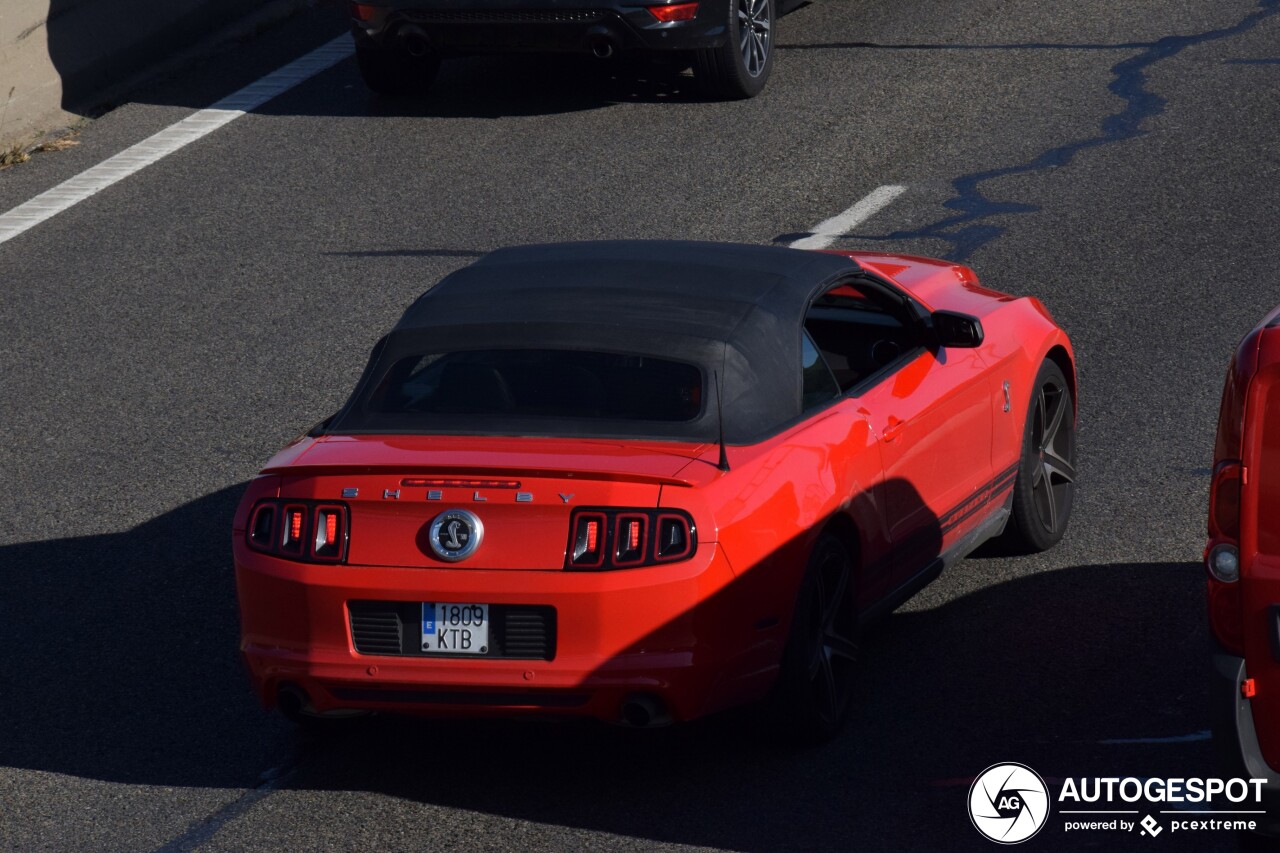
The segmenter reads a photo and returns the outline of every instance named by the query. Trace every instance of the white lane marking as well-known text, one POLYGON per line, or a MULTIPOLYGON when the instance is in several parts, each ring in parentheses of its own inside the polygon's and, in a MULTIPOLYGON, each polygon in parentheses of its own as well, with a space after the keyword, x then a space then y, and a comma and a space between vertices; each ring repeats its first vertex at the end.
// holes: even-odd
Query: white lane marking
POLYGON ((10 239, 216 130, 350 56, 354 50, 351 36, 344 34, 210 106, 197 112, 5 213, 0 215, 0 244, 10 239))
POLYGON ((813 250, 827 248, 838 238, 862 224, 888 205, 906 190, 906 186, 896 185, 885 185, 879 187, 839 215, 823 221, 812 230, 809 236, 796 240, 789 245, 793 248, 813 250))
POLYGON ((1212 732, 1205 730, 1185 735, 1162 737, 1118 738, 1101 740, 1097 743, 1105 745, 1150 744, 1173 744, 1204 741, 1212 739, 1212 732))

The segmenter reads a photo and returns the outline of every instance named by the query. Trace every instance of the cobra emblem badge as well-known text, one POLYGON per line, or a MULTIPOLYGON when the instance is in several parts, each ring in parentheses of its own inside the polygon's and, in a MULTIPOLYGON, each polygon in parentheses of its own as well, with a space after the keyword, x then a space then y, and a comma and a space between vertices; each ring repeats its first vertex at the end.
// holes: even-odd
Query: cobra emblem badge
POLYGON ((430 546, 437 557, 448 562, 457 562, 466 559, 476 552, 482 541, 484 530, 482 522, 475 514, 465 510, 449 510, 438 515, 431 524, 429 535, 430 546))

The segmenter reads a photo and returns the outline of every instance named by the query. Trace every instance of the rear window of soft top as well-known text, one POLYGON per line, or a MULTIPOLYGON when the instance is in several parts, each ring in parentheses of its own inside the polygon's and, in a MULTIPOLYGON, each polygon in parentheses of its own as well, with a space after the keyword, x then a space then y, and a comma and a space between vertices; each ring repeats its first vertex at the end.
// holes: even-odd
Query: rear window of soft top
POLYGON ((563 350, 523 349, 495 349, 417 355, 399 360, 388 370, 367 400, 367 412, 388 415, 441 414, 504 418, 531 417, 681 422, 695 420, 702 408, 702 375, 697 366, 646 356, 563 350))

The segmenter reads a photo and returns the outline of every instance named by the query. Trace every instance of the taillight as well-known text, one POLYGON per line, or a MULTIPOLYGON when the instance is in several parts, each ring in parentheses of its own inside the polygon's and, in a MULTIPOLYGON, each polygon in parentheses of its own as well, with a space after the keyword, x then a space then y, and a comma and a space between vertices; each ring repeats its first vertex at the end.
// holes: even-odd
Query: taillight
POLYGON ((293 560, 336 563, 345 560, 349 530, 349 510, 344 504, 305 501, 268 499, 261 501, 252 508, 246 537, 248 545, 255 550, 293 560))
POLYGON ((344 507, 336 505, 325 505, 316 509, 315 535, 311 556, 318 560, 335 562, 343 556, 346 537, 346 511, 344 507))
POLYGON ((372 19, 376 13, 376 7, 365 4, 352 2, 350 6, 352 16, 359 21, 366 22, 372 19))
POLYGON ((1215 466, 1210 495, 1209 534, 1211 539, 1226 538, 1238 543, 1240 532, 1240 508, 1242 477, 1242 465, 1236 461, 1224 461, 1215 466))
POLYGON ((644 562, 645 550, 645 535, 646 517, 639 515, 622 515, 617 518, 616 525, 615 545, 613 559, 615 567, 638 565, 644 562))
POLYGON ((1208 606, 1210 626, 1218 642, 1231 653, 1242 654, 1243 642, 1242 605, 1240 594, 1240 555, 1239 550, 1241 493, 1244 471, 1239 461, 1229 460, 1216 464, 1210 489, 1208 528, 1210 540, 1205 552, 1205 565, 1208 575, 1208 606))
POLYGON ((284 522, 280 545, 281 552, 292 554, 301 554, 303 550, 303 543, 308 512, 306 507, 299 505, 286 505, 284 509, 284 522))
POLYGON ((274 536, 277 508, 275 503, 259 503, 253 510, 249 527, 249 542, 260 550, 268 551, 272 549, 274 542, 274 536))
POLYGON ((568 558, 570 567, 582 569, 597 568, 603 566, 604 556, 605 528, 608 522, 604 514, 579 512, 574 517, 571 528, 572 532, 568 558))
POLYGON ((570 524, 570 535, 565 568, 575 570, 605 570, 642 567, 688 559, 696 548, 696 530, 692 518, 682 511, 629 509, 581 509, 574 512, 570 524))
POLYGON ((668 514, 658 516, 655 556, 661 561, 682 559, 690 554, 692 550, 691 525, 684 516, 668 514))
POLYGON ((692 20, 697 16, 698 2, 683 3, 653 6, 647 7, 649 12, 659 21, 663 23, 692 20))

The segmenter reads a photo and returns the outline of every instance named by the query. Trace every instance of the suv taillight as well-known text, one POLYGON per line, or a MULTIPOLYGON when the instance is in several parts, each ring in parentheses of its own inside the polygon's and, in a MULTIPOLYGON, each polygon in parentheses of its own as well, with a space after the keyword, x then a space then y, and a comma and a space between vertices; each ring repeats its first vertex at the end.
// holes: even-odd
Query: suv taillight
POLYGON ((572 570, 606 570, 643 567, 673 562, 689 558, 696 548, 696 527, 691 516, 682 511, 671 510, 617 509, 579 509, 572 514, 565 568, 572 570))
POLYGON ((1241 491, 1244 473, 1241 463, 1235 460, 1226 460, 1215 465, 1211 486, 1208 524, 1209 542, 1205 552, 1205 565, 1208 575, 1208 603, 1210 626, 1216 638, 1229 651, 1240 654, 1243 647, 1243 633, 1239 578, 1240 566, 1239 548, 1241 491))
POLYGON ((1215 466, 1210 495, 1209 528, 1208 532, 1211 539, 1229 539, 1238 544, 1240 533, 1240 508, 1242 477, 1242 465, 1236 461, 1224 461, 1215 466))
POLYGON ((345 561, 349 536, 349 510, 345 504, 311 501, 267 499, 256 504, 250 514, 247 542, 252 549, 288 559, 308 562, 337 563, 345 561))

